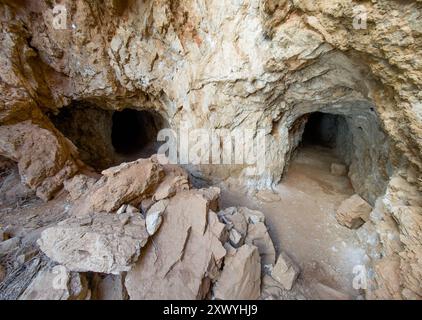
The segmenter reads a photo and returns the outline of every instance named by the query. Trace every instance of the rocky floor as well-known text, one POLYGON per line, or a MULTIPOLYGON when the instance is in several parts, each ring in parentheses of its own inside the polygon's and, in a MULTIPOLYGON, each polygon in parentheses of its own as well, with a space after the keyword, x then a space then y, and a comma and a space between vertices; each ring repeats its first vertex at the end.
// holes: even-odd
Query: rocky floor
POLYGON ((356 230, 351 230, 338 224, 335 218, 335 212, 341 202, 352 195, 354 191, 347 177, 341 176, 334 176, 330 171, 330 164, 340 161, 330 149, 317 146, 305 146, 300 149, 295 159, 290 166, 287 175, 275 190, 275 194, 269 194, 265 192, 258 193, 253 199, 242 193, 229 189, 224 189, 222 196, 223 207, 235 205, 246 206, 263 212, 266 216, 270 233, 277 251, 286 251, 300 266, 302 271, 297 284, 291 292, 280 292, 283 298, 302 299, 355 299, 361 297, 361 292, 352 288, 354 266, 365 264, 365 252, 359 242, 356 230))
MULTIPOLYGON (((233 206, 243 206, 258 210, 265 214, 267 225, 277 253, 286 252, 300 268, 301 273, 291 291, 283 289, 269 276, 264 276, 262 298, 273 299, 357 299, 362 297, 362 293, 352 288, 354 266, 365 264, 365 253, 358 241, 357 232, 339 225, 335 217, 336 210, 342 201, 351 196, 354 192, 347 177, 333 175, 330 171, 330 165, 339 161, 330 149, 312 146, 301 148, 290 166, 287 174, 281 183, 275 188, 274 193, 260 192, 253 197, 249 197, 244 193, 227 188, 222 188, 220 208, 224 209, 233 206)), ((7 270, 7 276, 0 285, 1 299, 16 299, 24 287, 28 285, 40 268, 48 262, 35 243, 42 231, 67 217, 69 213, 69 205, 66 200, 67 196, 64 192, 54 200, 45 203, 37 199, 34 194, 22 187, 15 187, 20 185, 19 176, 15 168, 11 167, 2 177, 1 186, 3 192, 9 190, 17 197, 8 201, 3 198, 0 204, 0 227, 21 240, 13 254, 0 257, 3 270, 7 270)))

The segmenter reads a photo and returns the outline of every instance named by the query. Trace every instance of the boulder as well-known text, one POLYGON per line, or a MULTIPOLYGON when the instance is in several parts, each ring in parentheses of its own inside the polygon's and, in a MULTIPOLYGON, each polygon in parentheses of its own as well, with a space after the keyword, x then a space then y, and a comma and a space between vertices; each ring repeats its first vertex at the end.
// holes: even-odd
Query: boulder
POLYGON ((145 221, 141 215, 121 214, 121 215, 101 213, 95 213, 88 216, 82 217, 73 217, 61 222, 56 226, 47 229, 42 232, 38 243, 42 251, 51 259, 63 265, 70 271, 108 273, 119 274, 120 272, 129 271, 131 267, 137 260, 140 254, 141 249, 146 243, 148 239, 148 234, 146 230, 145 221))
POLYGON ((69 197, 72 202, 76 201, 77 200, 82 196, 95 184, 96 180, 96 179, 83 174, 80 174, 76 175, 71 179, 66 180, 64 183, 64 189, 69 193, 69 197))
POLYGON ((19 300, 80 300, 89 299, 90 293, 88 287, 88 283, 84 275, 67 271, 65 267, 61 266, 54 266, 56 267, 42 269, 19 298, 19 300))
POLYGON ((337 210, 336 217, 337 221, 342 225, 347 227, 351 229, 356 229, 362 226, 365 222, 369 220, 369 216, 373 208, 363 199, 358 195, 356 194, 351 197, 347 199, 342 202, 337 210))
POLYGON ((140 159, 136 161, 128 163, 124 163, 119 166, 108 169, 102 172, 103 177, 90 188, 88 192, 75 203, 71 210, 70 214, 80 216, 89 214, 93 212, 115 212, 124 204, 129 204, 138 207, 143 200, 152 194, 164 176, 163 167, 152 159, 140 159))
POLYGON ((131 300, 158 299, 202 299, 207 297, 211 283, 218 275, 221 264, 226 252, 220 241, 225 226, 219 222, 216 214, 209 209, 211 201, 205 196, 206 192, 200 192, 192 190, 178 193, 170 199, 165 211, 160 229, 155 234, 143 252, 142 257, 128 273, 125 282, 126 287, 131 300))
POLYGON ((18 167, 22 182, 36 192, 36 195, 45 201, 51 199, 62 187, 65 180, 70 178, 76 174, 79 169, 77 163, 77 154, 75 146, 61 134, 45 119, 34 121, 30 120, 8 125, 0 125, 0 154, 18 163, 18 167))
POLYGON ((271 276, 278 282, 287 290, 291 290, 292 287, 300 272, 299 268, 286 254, 282 252, 279 256, 276 263, 271 272, 271 276))
POLYGON ((247 244, 234 251, 229 252, 224 260, 224 267, 219 278, 215 283, 213 291, 215 299, 224 300, 255 300, 260 296, 261 276, 261 266, 259 253, 257 247, 248 245, 247 244))
POLYGON ((269 265, 274 265, 276 257, 276 254, 273 242, 268 232, 267 228, 263 222, 259 222, 255 224, 249 224, 248 231, 245 240, 245 244, 253 245, 257 247, 261 258, 261 262, 262 270, 264 270, 264 266, 269 265))
POLYGON ((347 171, 347 166, 343 164, 336 163, 332 163, 330 169, 331 174, 337 176, 347 176, 348 170, 347 171))

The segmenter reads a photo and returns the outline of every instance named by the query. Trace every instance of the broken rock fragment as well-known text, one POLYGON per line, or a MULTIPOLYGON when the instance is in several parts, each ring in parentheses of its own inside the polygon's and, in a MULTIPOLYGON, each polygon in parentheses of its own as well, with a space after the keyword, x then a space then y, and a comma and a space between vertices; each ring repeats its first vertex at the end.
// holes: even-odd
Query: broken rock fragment
POLYGON ((282 252, 279 256, 275 265, 272 270, 271 275, 274 279, 278 282, 287 290, 291 290, 292 287, 300 272, 299 268, 292 260, 292 259, 282 252))
POLYGON ((253 245, 258 248, 261 259, 261 265, 263 270, 265 265, 273 265, 275 262, 276 254, 273 242, 264 223, 260 222, 254 224, 249 224, 247 235, 245 241, 246 244, 253 245))
POLYGON ((148 234, 146 230, 145 221, 141 215, 121 214, 121 215, 102 213, 96 213, 85 217, 73 217, 61 222, 56 226, 47 229, 42 232, 41 237, 38 241, 41 250, 51 259, 63 265, 70 271, 85 272, 91 271, 93 272, 119 274, 121 272, 130 270, 131 266, 136 262, 140 254, 141 249, 146 243, 148 239, 148 234))
POLYGON ((237 248, 243 245, 248 229, 248 223, 245 217, 236 207, 231 207, 226 209, 219 212, 218 215, 221 221, 223 221, 226 225, 226 227, 229 231, 229 238, 231 245, 237 248))
POLYGON ((265 216, 262 212, 255 210, 250 209, 246 207, 239 207, 238 209, 241 214, 243 214, 248 223, 250 223, 255 224, 260 222, 264 223, 265 221, 265 216))
POLYGON ((86 194, 77 201, 71 210, 71 214, 80 216, 88 214, 92 212, 115 212, 124 204, 130 204, 136 207, 146 198, 152 194, 164 176, 163 167, 152 159, 140 159, 136 161, 128 163, 124 163, 119 166, 108 169, 102 172, 103 177, 93 185, 86 194))
POLYGON ((95 178, 87 176, 88 175, 79 174, 77 175, 76 175, 71 179, 65 181, 64 184, 64 189, 69 192, 69 196, 72 201, 76 201, 77 200, 82 196, 95 184, 96 180, 95 178))
POLYGON ((356 229, 362 226, 365 222, 369 220, 369 216, 373 208, 363 199, 358 195, 356 194, 351 197, 343 201, 340 205, 337 211, 336 218, 338 222, 342 225, 347 227, 351 229, 356 229))
POLYGON ((261 269, 260 258, 258 250, 255 246, 248 245, 246 244, 239 248, 228 253, 224 261, 224 267, 220 277, 214 285, 214 296, 216 299, 223 300, 231 299, 236 300, 255 300, 260 296, 261 276, 261 269))
POLYGON ((42 269, 24 292, 19 298, 19 300, 80 300, 89 299, 90 292, 88 288, 88 283, 84 275, 72 272, 68 272, 64 266, 54 266, 56 267, 42 269))
POLYGON ((155 234, 144 250, 142 256, 133 268, 128 272, 125 283, 129 295, 131 300, 154 299, 201 299, 206 298, 210 290, 211 282, 218 275, 218 271, 226 252, 220 241, 225 226, 218 221, 217 215, 209 209, 210 201, 207 197, 197 191, 191 190, 178 193, 170 199, 165 211, 160 229, 155 234))
POLYGON ((162 216, 164 213, 168 204, 168 200, 161 200, 153 205, 148 211, 146 215, 146 225, 147 231, 149 235, 153 235, 157 231, 160 226, 162 222, 162 216))

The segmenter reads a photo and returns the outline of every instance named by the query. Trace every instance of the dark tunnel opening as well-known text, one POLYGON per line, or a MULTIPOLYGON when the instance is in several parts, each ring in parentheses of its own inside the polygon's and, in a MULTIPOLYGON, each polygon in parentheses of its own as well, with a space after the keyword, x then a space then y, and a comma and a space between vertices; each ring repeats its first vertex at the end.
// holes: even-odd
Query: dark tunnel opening
POLYGON ((126 110, 113 112, 112 121, 112 131, 111 136, 112 142, 115 152, 123 156, 148 157, 157 152, 159 144, 157 142, 157 134, 164 126, 162 118, 157 113, 146 111, 140 111, 132 109, 124 109, 126 110))

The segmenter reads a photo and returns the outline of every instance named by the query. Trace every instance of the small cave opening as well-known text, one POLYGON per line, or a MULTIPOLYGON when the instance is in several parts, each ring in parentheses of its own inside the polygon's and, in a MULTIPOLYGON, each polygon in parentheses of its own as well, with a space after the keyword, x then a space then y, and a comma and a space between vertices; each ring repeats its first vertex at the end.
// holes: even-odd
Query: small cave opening
POLYGON ((104 109, 90 103, 82 102, 77 101, 66 107, 63 107, 57 114, 49 115, 56 128, 65 136, 74 143, 78 150, 81 160, 97 171, 101 171, 112 166, 125 162, 133 161, 142 158, 147 158, 156 153, 161 144, 157 140, 157 135, 160 130, 168 126, 163 116, 154 110, 140 110, 129 108, 118 111, 104 109))
POLYGON ((346 165, 348 175, 355 191, 370 203, 374 203, 376 198, 384 192, 390 174, 390 166, 388 158, 389 141, 381 126, 377 115, 369 104, 354 103, 349 105, 345 105, 340 108, 336 106, 327 106, 320 110, 300 115, 289 125, 288 144, 286 155, 287 166, 284 170, 289 170, 290 163, 300 155, 316 165, 329 169, 333 163, 346 165), (379 167, 380 162, 384 167, 379 167))
POLYGON ((112 127, 111 136, 112 144, 116 153, 122 158, 131 159, 144 158, 149 157, 157 152, 160 145, 157 141, 157 134, 164 126, 163 118, 157 113, 144 110, 140 111, 132 109, 124 109, 123 111, 114 111, 112 118, 112 127))

